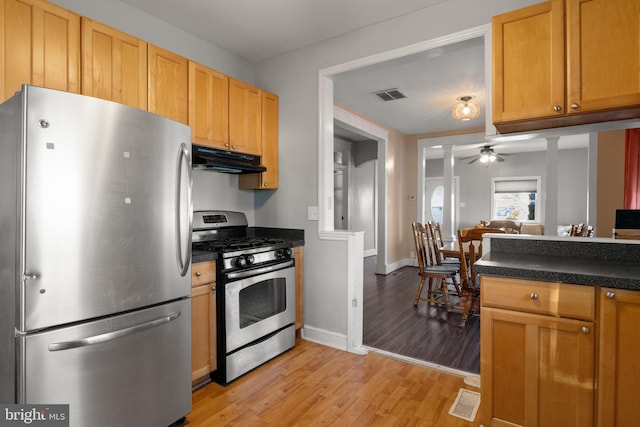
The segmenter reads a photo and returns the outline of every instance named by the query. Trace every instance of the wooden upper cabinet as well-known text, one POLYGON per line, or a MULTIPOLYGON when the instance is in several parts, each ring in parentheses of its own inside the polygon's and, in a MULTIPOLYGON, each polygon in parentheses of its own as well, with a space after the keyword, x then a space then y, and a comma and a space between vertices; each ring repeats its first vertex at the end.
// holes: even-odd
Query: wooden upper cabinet
POLYGON ((229 148, 229 78, 224 74, 189 60, 189 124, 192 129, 192 142, 195 144, 228 150, 229 148))
POLYGON ((67 10, 47 2, 38 0, 0 0, 0 95, 3 101, 12 96, 24 83, 76 93, 80 93, 80 16, 67 10))
POLYGON ((277 189, 279 172, 278 170, 279 158, 278 130, 279 122, 278 110, 279 108, 279 101, 277 95, 262 90, 262 131, 261 164, 267 168, 266 172, 251 174, 246 174, 240 175, 239 182, 240 188, 247 189, 277 189))
POLYGON ((636 118, 640 115, 640 21, 638 0, 552 0, 493 17, 493 117, 496 128, 502 133, 550 128, 636 118))
POLYGON ((229 80, 229 142, 231 150, 249 154, 261 155, 261 127, 262 95, 260 89, 241 81, 231 78, 229 80))
POLYGON ((568 113, 577 113, 636 105, 640 105, 640 22, 639 15, 640 5, 637 0, 567 0, 566 7, 567 23, 567 33, 568 113))
POLYGON ((132 36, 84 17, 82 21, 82 93, 88 95, 147 110, 147 43, 132 36))
POLYGON ((492 23, 493 39, 493 122, 500 122, 554 116, 563 113, 565 109, 564 30, 564 9, 562 0, 553 0, 494 17, 492 23))
POLYGON ((148 43, 148 111, 158 114, 188 125, 188 59, 148 43))

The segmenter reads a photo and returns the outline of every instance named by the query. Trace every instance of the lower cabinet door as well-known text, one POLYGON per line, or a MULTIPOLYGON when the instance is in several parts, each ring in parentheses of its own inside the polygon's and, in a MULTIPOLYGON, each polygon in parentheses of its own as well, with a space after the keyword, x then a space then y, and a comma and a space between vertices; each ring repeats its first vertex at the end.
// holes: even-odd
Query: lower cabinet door
POLYGON ((637 403, 635 397, 640 382, 640 317, 640 293, 636 290, 606 289, 602 288, 600 298, 600 329, 598 407, 598 427, 620 427, 637 425, 639 421, 637 403))
POLYGON ((192 372, 191 377, 193 385, 197 384, 208 378, 210 373, 216 370, 216 327, 215 286, 214 282, 192 288, 191 301, 192 299, 192 349, 191 353, 192 361, 192 372))
POLYGON ((593 427, 594 407, 594 358, 595 344, 594 323, 570 319, 482 307, 481 340, 482 422, 487 426, 570 427, 593 427))

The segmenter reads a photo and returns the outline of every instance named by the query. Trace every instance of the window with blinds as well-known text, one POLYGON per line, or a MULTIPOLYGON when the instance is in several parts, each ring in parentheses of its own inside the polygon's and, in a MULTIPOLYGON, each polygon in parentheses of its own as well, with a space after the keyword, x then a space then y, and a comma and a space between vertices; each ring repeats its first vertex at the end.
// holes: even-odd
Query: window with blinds
POLYGON ((492 220, 512 220, 518 222, 540 222, 540 207, 539 198, 541 177, 508 177, 492 178, 492 220))

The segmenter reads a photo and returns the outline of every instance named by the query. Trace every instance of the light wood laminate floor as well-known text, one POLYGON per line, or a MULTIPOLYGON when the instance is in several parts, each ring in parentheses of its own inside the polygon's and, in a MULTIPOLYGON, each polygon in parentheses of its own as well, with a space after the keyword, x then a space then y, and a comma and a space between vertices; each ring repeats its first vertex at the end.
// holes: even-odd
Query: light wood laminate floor
POLYGON ((479 391, 464 384, 463 378, 371 353, 364 356, 349 353, 306 341, 298 340, 296 347, 235 381, 226 387, 211 383, 195 391, 193 395, 193 409, 183 424, 190 427, 203 426, 424 426, 450 427, 479 426, 479 421, 472 423, 447 414, 461 387, 479 391))

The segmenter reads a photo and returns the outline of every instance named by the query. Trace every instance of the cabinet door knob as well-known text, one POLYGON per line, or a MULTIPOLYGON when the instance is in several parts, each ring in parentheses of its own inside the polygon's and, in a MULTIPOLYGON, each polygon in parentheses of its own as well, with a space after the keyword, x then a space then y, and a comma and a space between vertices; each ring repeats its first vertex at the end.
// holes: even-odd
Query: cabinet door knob
POLYGON ((562 109, 563 108, 559 105, 555 105, 553 108, 554 111, 556 112, 560 112, 562 109))
POLYGON ((616 298, 615 297, 615 292, 609 291, 606 293, 606 297, 610 299, 616 298))
POLYGON ((581 331, 585 334, 586 334, 590 333, 590 329, 589 327, 583 326, 581 329, 581 331))
POLYGON ((572 103, 571 106, 572 109, 577 110, 580 108, 580 105, 576 103, 572 103))
POLYGON ((214 286, 216 285, 212 286, 212 291, 214 291, 215 293, 216 289, 216 286, 214 286))
POLYGON ((537 300, 539 297, 540 296, 536 293, 534 292, 533 291, 530 295, 531 300, 537 300))
POLYGON ((197 271, 196 274, 197 277, 199 277, 203 274, 199 271, 197 271))

